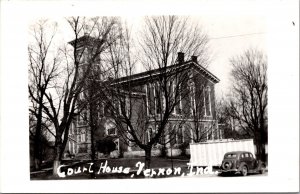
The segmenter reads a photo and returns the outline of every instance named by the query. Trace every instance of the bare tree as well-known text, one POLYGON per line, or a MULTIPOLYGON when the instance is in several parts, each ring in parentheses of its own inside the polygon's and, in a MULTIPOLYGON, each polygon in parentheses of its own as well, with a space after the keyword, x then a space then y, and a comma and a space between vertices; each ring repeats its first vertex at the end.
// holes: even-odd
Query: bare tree
MULTIPOLYGON (((34 125, 30 127, 30 132, 33 133, 34 139, 34 150, 35 168, 39 169, 41 164, 43 147, 42 143, 43 135, 43 129, 49 129, 49 127, 46 123, 47 118, 43 114, 43 107, 46 101, 45 99, 46 91, 53 87, 53 83, 54 79, 58 76, 58 67, 60 63, 59 55, 51 51, 52 44, 56 31, 56 24, 51 23, 46 20, 40 20, 31 28, 32 42, 28 47, 29 63, 29 83, 28 87, 29 93, 29 99, 31 103, 29 109, 32 120, 34 121, 30 123, 34 125)), ((47 130, 50 132, 52 130, 47 130)))
MULTIPOLYGON (((95 136, 96 131, 100 128, 99 120, 99 114, 101 110, 103 102, 102 88, 106 87, 102 85, 104 81, 111 78, 112 76, 117 77, 114 73, 115 72, 119 74, 122 71, 118 69, 121 65, 115 63, 113 54, 121 55, 121 50, 116 51, 112 51, 112 49, 116 49, 123 48, 120 44, 123 37, 122 33, 121 23, 115 21, 115 25, 116 25, 115 29, 110 33, 114 33, 114 39, 108 42, 106 49, 102 51, 99 61, 97 61, 97 65, 92 67, 90 74, 87 79, 86 83, 84 87, 84 91, 82 92, 84 97, 80 99, 78 104, 80 104, 81 109, 85 109, 88 113, 88 117, 87 121, 91 135, 91 158, 93 163, 95 161, 96 153, 96 141, 99 140, 95 136), (113 58, 112 60, 106 58, 109 56, 113 58), (113 62, 108 64, 108 61, 113 62)), ((122 65, 121 68, 125 68, 122 65)), ((120 57, 117 58, 120 60, 120 57)))
POLYGON ((101 92, 101 94, 97 96, 101 111, 103 115, 114 120, 115 124, 119 129, 118 134, 127 144, 127 130, 125 126, 126 121, 124 119, 126 116, 128 120, 131 116, 128 111, 131 104, 128 104, 128 97, 125 96, 131 96, 131 85, 119 85, 117 80, 124 77, 130 77, 134 73, 135 65, 135 58, 132 51, 132 41, 129 30, 125 24, 121 24, 119 27, 119 39, 114 42, 115 43, 110 44, 103 58, 104 64, 106 64, 106 68, 101 80, 97 80, 98 88, 101 92))
POLYGON ((206 66, 208 63, 209 56, 207 51, 208 47, 208 36, 201 27, 191 21, 188 17, 172 16, 156 16, 152 17, 145 17, 145 24, 139 41, 141 46, 142 52, 141 60, 146 69, 149 70, 159 68, 163 68, 171 65, 176 63, 177 57, 177 53, 180 52, 184 53, 187 58, 191 58, 191 56, 198 56, 198 61, 202 66, 206 66))
MULTIPOLYGON (((167 130, 170 118, 174 117, 174 113, 180 117, 184 117, 185 111, 180 104, 182 100, 188 97, 187 89, 189 81, 194 78, 186 68, 175 68, 174 72, 169 72, 168 67, 171 65, 178 63, 179 65, 184 62, 184 57, 198 56, 197 62, 204 66, 208 65, 208 56, 207 49, 208 37, 199 26, 192 23, 190 19, 186 17, 170 16, 160 16, 156 17, 145 17, 145 26, 140 43, 143 51, 144 59, 142 62, 147 70, 158 69, 160 74, 158 77, 151 75, 150 85, 154 88, 156 98, 150 99, 149 104, 152 103, 155 107, 154 109, 150 108, 154 106, 148 106, 150 118, 150 120, 153 120, 157 128, 148 146, 149 147, 158 142, 162 136, 169 132, 169 140, 177 133, 172 130, 167 130), (181 51, 180 55, 177 54, 181 51)), ((181 119, 181 121, 176 123, 178 128, 185 123, 185 119, 181 119)), ((146 150, 146 160, 148 153, 152 153, 146 150)))
POLYGON ((62 64, 58 70, 62 72, 59 77, 55 79, 53 87, 43 93, 46 103, 43 103, 43 111, 52 122, 55 130, 55 148, 56 154, 53 171, 55 176, 57 173, 57 167, 59 166, 68 138, 70 125, 75 117, 82 109, 82 104, 77 103, 80 95, 86 88, 87 80, 91 74, 92 70, 99 60, 101 54, 115 38, 115 34, 113 32, 115 28, 116 18, 101 17, 91 18, 72 17, 67 19, 68 22, 73 32, 74 38, 70 43, 73 47, 70 51, 67 46, 62 49, 61 50, 64 56, 62 64))
POLYGON ((248 137, 243 137, 243 135, 239 132, 237 127, 235 127, 239 124, 234 119, 232 116, 230 111, 231 111, 229 98, 225 98, 223 97, 216 101, 216 116, 218 123, 218 128, 220 135, 221 138, 228 139, 244 139, 248 137))
MULTIPOLYGON (((128 50, 126 56, 121 61, 125 62, 126 77, 115 79, 110 83, 111 89, 106 91, 107 95, 116 100, 111 100, 106 105, 111 107, 112 117, 114 118, 120 134, 126 142, 130 142, 130 146, 136 145, 140 148, 145 151, 146 168, 150 166, 151 156, 151 151, 154 145, 158 143, 162 143, 164 136, 167 132, 169 121, 173 115, 175 108, 179 115, 180 111, 179 107, 180 99, 186 96, 184 84, 190 79, 188 71, 189 66, 183 66, 183 60, 176 58, 179 51, 185 52, 187 56, 195 55, 199 55, 199 63, 206 64, 208 59, 206 52, 208 38, 199 27, 192 24, 188 18, 184 18, 173 16, 160 16, 158 17, 146 17, 141 36, 139 40, 140 50, 138 58, 147 71, 143 75, 147 80, 147 84, 137 81, 133 81, 132 68, 134 64, 130 57, 128 50)), ((118 73, 114 75, 118 77, 118 73)), ((130 46, 124 48, 130 48, 130 46)))
POLYGON ((239 122, 239 126, 245 133, 254 138, 254 142, 256 146, 257 153, 257 157, 263 160, 266 160, 265 145, 267 142, 268 132, 268 128, 267 119, 268 121, 267 108, 268 100, 267 93, 268 89, 267 78, 267 59, 265 55, 260 51, 252 49, 249 49, 239 56, 231 58, 231 63, 233 67, 232 74, 233 82, 232 95, 230 107, 230 111, 233 118, 239 122))

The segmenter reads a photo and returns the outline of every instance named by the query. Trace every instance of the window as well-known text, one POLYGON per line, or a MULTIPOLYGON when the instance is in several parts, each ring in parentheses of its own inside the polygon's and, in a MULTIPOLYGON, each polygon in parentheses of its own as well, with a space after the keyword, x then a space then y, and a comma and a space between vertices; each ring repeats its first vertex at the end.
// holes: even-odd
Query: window
POLYGON ((80 61, 80 63, 88 63, 88 59, 89 55, 88 57, 88 52, 86 48, 85 48, 83 52, 81 53, 80 51, 81 56, 80 61))
POLYGON ((84 133, 83 132, 80 136, 80 142, 85 142, 86 140, 86 134, 84 133))
POLYGON ((126 96, 125 99, 125 110, 128 117, 129 115, 130 114, 131 114, 132 107, 131 100, 130 98, 126 96))
POLYGON ((73 135, 74 134, 73 129, 72 123, 69 131, 69 135, 73 135))
POLYGON ((71 145, 72 147, 71 143, 71 140, 69 138, 69 149, 70 153, 72 150, 71 145))
POLYGON ((209 86, 207 86, 204 92, 204 97, 205 111, 205 115, 207 116, 211 116, 211 94, 210 96, 211 91, 209 86))
POLYGON ((110 128, 108 129, 107 130, 107 135, 116 135, 117 133, 116 132, 116 128, 110 128))
POLYGON ((149 105, 148 110, 150 115, 153 115, 154 113, 155 107, 154 94, 155 96, 154 91, 155 93, 154 88, 151 83, 150 85, 149 83, 148 87, 148 91, 147 89, 148 95, 147 94, 148 98, 148 107, 149 105))
POLYGON ((80 100, 84 100, 85 99, 83 90, 81 93, 80 91, 79 98, 80 100))
POLYGON ((190 130, 191 143, 194 143, 194 136, 193 129, 191 127, 190 130))
POLYGON ((72 142, 73 154, 77 153, 76 152, 75 148, 75 144, 73 140, 72 142))
POLYGON ((206 133, 206 140, 210 139, 209 138, 209 134, 208 127, 204 127, 204 133, 206 133))
POLYGON ((76 134, 76 141, 79 142, 80 142, 80 137, 79 133, 80 129, 77 129, 76 134))
POLYGON ((101 102, 98 106, 98 118, 102 118, 104 115, 104 102, 101 102))
POLYGON ((118 112, 121 116, 122 114, 122 106, 124 106, 124 100, 122 99, 121 98, 118 102, 118 112))
POLYGON ((83 121, 87 121, 87 113, 86 110, 83 114, 83 121))
POLYGON ((203 94, 203 100, 204 112, 204 116, 207 116, 207 112, 206 105, 207 107, 206 103, 206 99, 205 94, 206 93, 204 89, 203 94))
POLYGON ((149 116, 149 107, 150 109, 149 104, 149 90, 148 85, 145 85, 146 97, 146 115, 149 116))
POLYGON ((176 137, 175 135, 176 141, 177 142, 175 143, 180 144, 184 142, 184 128, 181 126, 179 126, 176 132, 176 137))
POLYGON ((117 140, 114 140, 114 142, 116 145, 116 149, 119 150, 119 146, 120 148, 119 143, 119 139, 115 139, 117 140))
POLYGON ((156 124, 155 130, 152 131, 153 135, 153 136, 157 134, 159 126, 157 125, 156 124))
POLYGON ((181 88, 182 90, 181 85, 178 85, 179 95, 179 103, 177 103, 175 107, 177 108, 176 113, 180 115, 182 110, 182 101, 181 97, 182 99, 181 92, 181 88))
POLYGON ((115 114, 116 115, 120 115, 121 111, 119 110, 121 110, 120 106, 120 102, 117 100, 113 100, 113 111, 115 114))
POLYGON ((194 115, 196 111, 195 95, 195 86, 194 82, 192 82, 189 84, 190 98, 190 110, 192 115, 194 115))
POLYGON ((224 157, 227 158, 236 158, 238 156, 235 154, 228 154, 224 157))
MULTIPOLYGON (((172 85, 172 96, 171 105, 175 104, 176 102, 176 86, 174 82, 172 85)), ((173 114, 176 114, 176 107, 174 107, 173 112, 173 114)))
POLYGON ((148 130, 146 132, 145 143, 150 142, 151 138, 152 128, 148 128, 148 130))
POLYGON ((182 98, 180 90, 181 90, 181 86, 180 85, 176 85, 176 83, 173 83, 172 86, 172 93, 171 106, 174 106, 173 113, 174 114, 180 115, 182 111, 182 103, 181 98, 182 98))
POLYGON ((250 152, 249 154, 249 157, 252 158, 253 158, 253 156, 250 152))
POLYGON ((162 94, 163 96, 163 102, 162 107, 163 105, 163 111, 165 111, 166 107, 166 99, 164 94, 162 94))
POLYGON ((162 107, 161 100, 161 92, 159 86, 155 84, 154 90, 155 106, 155 113, 157 114, 161 114, 161 105, 162 107))
POLYGON ((84 111, 79 114, 81 115, 78 115, 78 119, 77 122, 78 120, 77 124, 80 125, 85 125, 88 119, 88 115, 86 111, 84 109, 84 111))
POLYGON ((249 153, 245 153, 245 157, 249 157, 249 153))
POLYGON ((105 125, 106 133, 106 135, 117 135, 117 129, 115 124, 112 120, 108 120, 105 125))

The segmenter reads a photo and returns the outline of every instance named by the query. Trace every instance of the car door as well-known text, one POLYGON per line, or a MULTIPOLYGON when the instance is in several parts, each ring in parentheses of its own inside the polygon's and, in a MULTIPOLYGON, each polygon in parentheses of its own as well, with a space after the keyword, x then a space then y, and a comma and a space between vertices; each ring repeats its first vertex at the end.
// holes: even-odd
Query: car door
POLYGON ((252 162, 250 157, 250 153, 246 152, 245 154, 244 152, 244 160, 248 167, 248 170, 252 169, 252 162))
POLYGON ((249 168, 250 170, 251 168, 251 170, 255 168, 256 164, 255 163, 256 161, 252 154, 253 153, 249 153, 248 162, 249 160, 249 166, 248 164, 249 168))
POLYGON ((247 160, 245 156, 245 153, 241 153, 243 154, 240 154, 240 164, 243 162, 245 162, 248 166, 247 161, 247 160))

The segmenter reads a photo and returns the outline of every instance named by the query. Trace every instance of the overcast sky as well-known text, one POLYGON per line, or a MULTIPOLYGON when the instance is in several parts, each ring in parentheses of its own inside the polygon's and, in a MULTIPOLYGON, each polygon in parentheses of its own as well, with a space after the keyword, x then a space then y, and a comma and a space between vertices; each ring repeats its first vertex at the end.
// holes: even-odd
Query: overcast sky
MULTIPOLYGON (((267 33, 266 22, 266 18, 262 16, 249 15, 245 16, 228 16, 218 17, 210 15, 189 15, 192 21, 199 24, 208 35, 209 39, 209 53, 211 57, 211 62, 207 68, 221 80, 215 87, 217 97, 225 96, 231 84, 230 77, 231 66, 229 62, 230 58, 236 55, 240 55, 244 51, 249 48, 256 48, 265 52, 266 52, 266 37, 267 33)), ((53 21, 58 22, 58 36, 60 36, 58 40, 67 42, 73 39, 73 35, 71 29, 63 17, 52 17, 48 17, 53 21)), ((121 16, 127 21, 132 30, 133 37, 140 29, 142 22, 143 16, 137 15, 132 16, 125 15, 121 16)), ((143 71, 143 67, 138 66, 136 71, 143 71)), ((34 23, 36 18, 30 20, 30 23, 34 23)))
POLYGON ((202 20, 203 25, 207 28, 209 36, 211 38, 209 43, 212 54, 212 60, 209 69, 221 80, 216 86, 216 93, 219 98, 221 94, 225 95, 227 90, 230 86, 230 76, 231 66, 229 62, 230 58, 236 55, 242 54, 246 49, 251 48, 256 48, 266 53, 266 36, 267 32, 266 23, 266 18, 262 17, 252 16, 238 16, 213 17, 203 17, 202 20))

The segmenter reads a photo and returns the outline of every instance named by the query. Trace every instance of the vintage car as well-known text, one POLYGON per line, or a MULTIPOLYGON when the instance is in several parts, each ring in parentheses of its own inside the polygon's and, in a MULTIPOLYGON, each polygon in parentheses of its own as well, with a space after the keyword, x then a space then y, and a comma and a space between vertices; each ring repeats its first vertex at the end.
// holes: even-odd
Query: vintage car
POLYGON ((221 169, 219 172, 221 172, 221 174, 230 173, 240 173, 244 176, 245 176, 249 173, 259 173, 263 174, 264 173, 266 169, 266 165, 262 162, 258 160, 256 160, 251 152, 245 151, 236 151, 232 152, 227 152, 224 156, 224 158, 222 162, 221 169))

